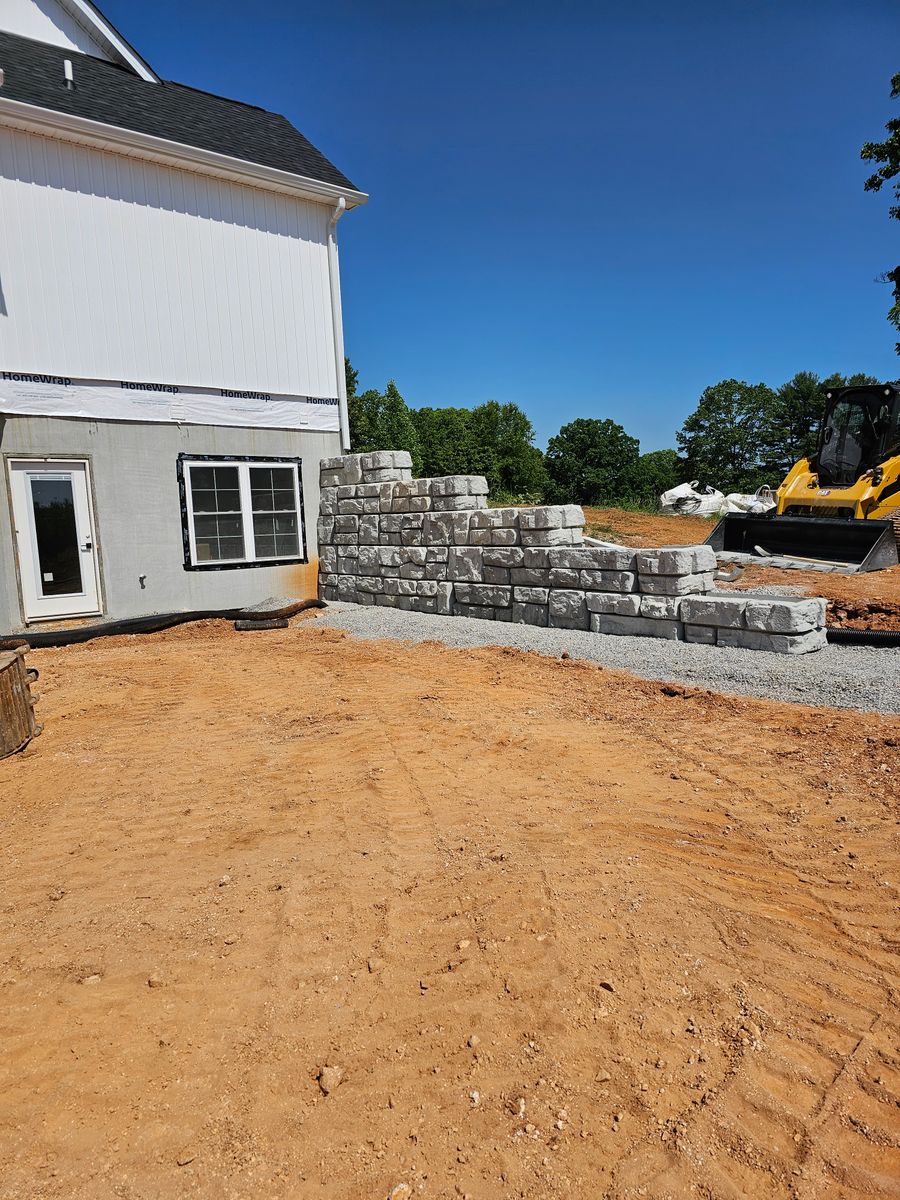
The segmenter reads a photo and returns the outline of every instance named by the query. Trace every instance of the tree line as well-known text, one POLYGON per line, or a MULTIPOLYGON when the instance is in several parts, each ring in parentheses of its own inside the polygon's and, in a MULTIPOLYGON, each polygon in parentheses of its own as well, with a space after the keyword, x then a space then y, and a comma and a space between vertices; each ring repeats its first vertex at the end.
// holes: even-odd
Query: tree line
POLYGON ((640 453, 640 441, 611 419, 579 418, 565 424, 549 442, 545 453, 535 446, 533 424, 517 404, 488 401, 474 407, 414 408, 408 405, 392 380, 382 393, 374 389, 358 392, 358 373, 347 360, 346 370, 351 446, 355 452, 404 448, 411 453, 415 475, 477 474, 486 476, 494 501, 534 503, 541 502, 657 508, 659 494, 683 481, 697 479, 727 492, 752 492, 766 483, 777 487, 795 461, 812 453, 828 389, 879 382, 866 374, 820 376, 805 370, 777 388, 730 379, 706 388, 676 437, 677 448, 640 453))

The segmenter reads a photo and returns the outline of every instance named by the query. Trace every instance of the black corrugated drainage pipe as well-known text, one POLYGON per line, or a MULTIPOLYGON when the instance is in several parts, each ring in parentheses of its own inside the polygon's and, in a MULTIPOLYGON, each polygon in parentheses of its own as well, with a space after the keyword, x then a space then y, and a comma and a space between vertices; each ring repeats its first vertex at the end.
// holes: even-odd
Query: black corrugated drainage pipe
POLYGON ((860 645, 884 648, 900 648, 900 630, 880 630, 834 627, 827 627, 826 634, 828 643, 833 644, 860 645))
POLYGON ((311 599, 293 603, 277 610, 241 609, 221 609, 162 614, 93 624, 66 629, 35 631, 30 630, 0 638, 0 650, 5 646, 27 646, 31 648, 57 647, 86 642, 98 637, 155 632, 190 622, 212 619, 251 621, 264 621, 293 616, 306 609, 328 607, 323 600, 311 599))

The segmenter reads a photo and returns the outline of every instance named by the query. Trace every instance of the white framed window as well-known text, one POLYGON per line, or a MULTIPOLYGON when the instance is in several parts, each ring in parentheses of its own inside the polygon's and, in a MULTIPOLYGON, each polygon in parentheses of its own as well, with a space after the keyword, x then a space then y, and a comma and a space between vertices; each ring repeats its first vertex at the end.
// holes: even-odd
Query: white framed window
POLYGON ((181 493, 185 568, 190 569, 217 569, 263 565, 272 563, 306 561, 299 459, 270 459, 250 457, 224 457, 179 455, 178 474, 181 493))

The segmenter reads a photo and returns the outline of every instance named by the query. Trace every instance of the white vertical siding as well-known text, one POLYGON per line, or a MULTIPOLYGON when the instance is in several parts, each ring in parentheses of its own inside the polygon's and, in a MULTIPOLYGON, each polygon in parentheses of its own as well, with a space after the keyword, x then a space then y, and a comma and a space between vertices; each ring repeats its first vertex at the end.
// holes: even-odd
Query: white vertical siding
POLYGON ((328 397, 337 396, 326 245, 329 207, 5 127, 0 136, 0 369, 54 373, 85 378, 136 380, 328 397))

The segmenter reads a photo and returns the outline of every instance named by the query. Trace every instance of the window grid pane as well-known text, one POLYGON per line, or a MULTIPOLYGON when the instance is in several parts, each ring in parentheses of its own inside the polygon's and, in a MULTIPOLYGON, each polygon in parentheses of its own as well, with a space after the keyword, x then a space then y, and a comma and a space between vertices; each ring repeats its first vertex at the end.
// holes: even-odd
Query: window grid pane
POLYGON ((299 557, 299 543, 294 468, 269 467, 263 468, 249 467, 254 538, 257 558, 299 557))
POLYGON ((248 561, 244 532, 241 481, 249 493, 255 557, 259 560, 300 557, 298 502, 296 492, 297 470, 293 467, 240 465, 210 466, 188 462, 191 498, 190 520, 193 526, 196 562, 248 561))

